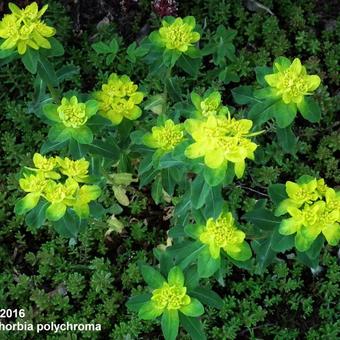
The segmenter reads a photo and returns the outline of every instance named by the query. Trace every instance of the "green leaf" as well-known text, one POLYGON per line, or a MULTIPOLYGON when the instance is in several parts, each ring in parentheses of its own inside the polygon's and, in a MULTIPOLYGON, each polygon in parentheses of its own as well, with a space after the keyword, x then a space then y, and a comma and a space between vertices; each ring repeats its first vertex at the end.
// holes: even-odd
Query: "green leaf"
POLYGON ((63 46, 56 38, 52 37, 51 37, 48 39, 51 45, 51 49, 45 50, 47 55, 50 56, 60 56, 64 55, 64 50, 63 46))
POLYGON ((223 68, 221 72, 219 72, 218 77, 218 79, 222 82, 227 85, 228 84, 231 82, 239 82, 240 80, 240 78, 236 72, 232 70, 232 68, 228 66, 228 67, 223 68))
POLYGON ((273 184, 269 186, 268 191, 269 196, 276 206, 278 206, 280 202, 287 198, 288 198, 286 191, 286 188, 284 184, 273 184))
POLYGON ((223 307, 223 301, 221 297, 218 294, 211 290, 207 288, 202 287, 198 287, 190 291, 189 295, 194 297, 198 299, 202 303, 215 308, 220 309, 223 307))
POLYGON ((320 255, 320 253, 324 245, 324 238, 322 234, 320 234, 317 239, 313 242, 310 248, 305 252, 308 257, 312 259, 315 259, 319 257, 320 255))
POLYGON ((263 273, 267 266, 271 264, 276 258, 276 253, 272 248, 273 242, 274 232, 271 232, 266 239, 261 239, 252 241, 252 247, 256 255, 256 259, 258 268, 260 274, 263 273))
POLYGON ((85 156, 88 151, 88 145, 82 144, 81 144, 77 141, 73 139, 70 139, 69 142, 69 152, 74 159, 79 159, 85 156))
POLYGON ((186 224, 186 220, 188 219, 188 211, 192 210, 191 209, 191 206, 190 191, 187 191, 186 194, 184 194, 180 202, 176 204, 174 214, 175 217, 183 222, 183 224, 186 224))
POLYGON ((190 290, 191 290, 197 287, 198 287, 200 278, 197 272, 197 268, 196 265, 192 265, 186 269, 185 272, 185 285, 189 291, 190 290))
POLYGON ((187 252, 187 256, 179 263, 179 267, 183 270, 192 263, 193 263, 196 261, 197 257, 199 257, 201 252, 204 250, 205 246, 204 244, 197 242, 195 242, 195 247, 185 249, 187 252))
POLYGON ((160 114, 162 113, 162 109, 165 103, 164 96, 160 94, 159 95, 155 95, 149 98, 148 99, 148 100, 144 102, 144 109, 152 111, 153 113, 160 114))
POLYGON ((193 59, 189 57, 184 54, 183 53, 177 61, 177 65, 184 71, 193 77, 196 78, 198 74, 198 72, 200 68, 202 59, 201 58, 197 58, 193 59))
POLYGON ((305 96, 302 101, 298 104, 297 104, 299 111, 305 119, 312 123, 319 122, 321 118, 321 112, 320 107, 316 101, 313 98, 305 96))
POLYGON ((295 235, 288 235, 290 236, 282 235, 280 234, 277 227, 274 233, 273 237, 272 248, 275 252, 284 252, 293 248, 295 244, 295 235))
MULTIPOLYGON (((99 54, 108 54, 113 52, 116 53, 117 51, 114 52, 114 51, 110 46, 105 43, 101 41, 96 43, 95 43, 90 46, 99 54)), ((116 41, 116 43, 118 47, 118 43, 116 41)))
POLYGON ((144 293, 146 294, 142 294, 135 296, 131 297, 127 302, 126 305, 129 310, 134 312, 138 312, 141 307, 147 302, 151 299, 152 294, 148 293, 144 293))
POLYGON ((200 253, 198 257, 198 272, 199 276, 203 278, 207 278, 213 275, 220 267, 221 261, 220 257, 217 259, 215 259, 210 255, 209 248, 206 246, 200 253))
POLYGON ((278 227, 281 222, 280 218, 274 216, 274 214, 270 211, 264 208, 258 208, 245 214, 244 217, 246 219, 257 227, 264 230, 272 230, 278 227))
POLYGON ((266 74, 271 74, 273 73, 273 69, 271 67, 263 66, 261 67, 256 67, 255 69, 256 75, 256 79, 259 84, 263 87, 269 86, 268 85, 264 78, 266 74))
MULTIPOLYGON (((8 58, 10 59, 8 60, 13 59, 8 57, 14 56, 17 52, 13 49, 7 49, 5 50, 0 50, 0 59, 4 59, 8 58)), ((4 65, 2 64, 0 64, 0 65, 4 65)))
POLYGON ((71 238, 76 239, 79 233, 85 230, 88 221, 80 219, 71 209, 67 209, 67 210, 64 216, 59 220, 55 222, 53 222, 53 225, 55 229, 60 235, 65 237, 67 238, 71 238))
POLYGON ((106 209, 100 204, 97 202, 93 201, 89 203, 90 211, 90 215, 95 218, 99 219, 106 213, 106 209))
POLYGON ((21 199, 15 204, 15 208, 14 210, 17 215, 23 215, 25 214, 34 208, 38 203, 40 198, 40 194, 38 193, 28 193, 25 197, 21 199))
POLYGON ((294 155, 296 152, 297 139, 293 132, 292 133, 291 125, 287 127, 282 129, 278 127, 276 131, 279 145, 283 148, 283 150, 289 153, 294 155))
POLYGON ((162 314, 163 310, 158 308, 157 307, 154 301, 151 300, 143 304, 139 310, 138 314, 139 318, 143 319, 144 320, 151 320, 155 319, 162 314))
POLYGON ((163 314, 161 320, 161 326, 162 330, 165 340, 176 340, 177 334, 178 336, 179 324, 179 320, 178 311, 176 310, 168 310, 166 309, 163 314))
POLYGON ((261 102, 261 101, 253 96, 253 87, 251 86, 241 86, 234 88, 231 90, 232 94, 234 100, 237 104, 242 105, 253 103, 257 103, 261 102))
MULTIPOLYGON (((205 166, 204 168, 203 175, 205 180, 209 186, 214 187, 222 183, 226 175, 227 168, 225 167, 227 166, 221 166, 220 168, 214 169, 208 168, 210 167, 205 166)), ((229 168, 229 163, 228 166, 229 168)))
POLYGON ((163 189, 171 196, 174 194, 174 190, 176 183, 176 182, 171 174, 172 170, 172 169, 167 168, 167 169, 162 170, 161 175, 163 189))
POLYGON ((180 312, 190 317, 196 317, 201 316, 204 312, 204 308, 200 301, 194 298, 191 298, 191 301, 189 305, 183 306, 180 310, 180 312))
POLYGON ((71 128, 71 134, 73 138, 81 144, 91 144, 93 140, 93 135, 92 130, 88 127, 84 125, 78 128, 71 128))
POLYGON ((179 78, 177 76, 175 77, 169 77, 165 79, 165 85, 168 92, 168 94, 170 97, 174 102, 178 102, 181 101, 181 95, 182 93, 179 82, 179 78))
POLYGON ((40 151, 41 154, 46 154, 52 151, 59 150, 63 149, 67 144, 67 142, 65 141, 59 142, 55 142, 47 141, 42 144, 40 151))
POLYGON ((159 169, 163 169, 175 167, 182 166, 186 163, 182 160, 174 158, 174 157, 172 153, 168 153, 166 154, 160 158, 159 165, 159 169))
POLYGON ((51 63, 44 56, 40 55, 39 54, 39 58, 37 70, 39 76, 48 84, 54 86, 58 86, 59 81, 54 69, 51 63))
POLYGON ((191 184, 191 200, 193 208, 198 209, 200 209, 205 203, 210 190, 210 186, 206 183, 203 177, 203 176, 198 175, 191 184))
POLYGON ((60 142, 64 142, 71 138, 72 134, 70 129, 66 127, 62 124, 54 124, 50 129, 48 135, 48 137, 50 141, 55 143, 60 142))
POLYGON ((274 109, 274 116, 276 121, 279 128, 285 128, 289 126, 294 120, 296 116, 297 110, 296 104, 294 103, 286 104, 281 100, 280 100, 276 102, 274 109))
POLYGON ((67 208, 65 204, 61 202, 54 202, 56 203, 51 203, 46 210, 46 218, 51 221, 57 221, 59 220, 65 215, 66 211, 67 208))
POLYGON ((35 208, 30 211, 26 216, 25 221, 28 226, 34 229, 36 229, 43 225, 45 221, 45 213, 49 203, 45 201, 40 201, 35 208))
MULTIPOLYGON (((178 263, 184 259, 186 262, 189 256, 190 258, 192 254, 196 253, 196 256, 201 249, 202 243, 198 242, 194 242, 190 240, 181 241, 183 242, 179 242, 172 246, 167 248, 167 252, 176 258, 176 263, 178 263)), ((179 266, 184 270, 185 266, 179 266)), ((187 264, 188 266, 191 262, 191 261, 187 264)))
POLYGON ((181 313, 179 315, 181 324, 188 333, 192 339, 193 340, 205 340, 207 339, 205 334, 204 333, 203 329, 202 324, 198 318, 187 317, 187 316, 181 313))
POLYGON ((216 218, 221 214, 224 202, 224 200, 222 196, 222 185, 218 185, 211 188, 210 189, 207 196, 206 200, 206 204, 204 208, 204 215, 206 219, 211 218, 209 217, 216 218))
POLYGON ((89 145, 88 146, 88 151, 93 154, 102 156, 111 160, 115 161, 119 160, 120 150, 115 141, 113 138, 109 137, 105 141, 99 140, 95 140, 89 145))
POLYGON ((165 278, 156 270, 150 266, 148 265, 143 265, 140 267, 141 273, 145 281, 152 289, 156 289, 161 287, 165 281, 165 278))
POLYGON ((152 184, 151 189, 151 195, 155 203, 158 204, 162 201, 163 195, 162 178, 159 176, 158 175, 152 184))
POLYGON ((184 275, 182 270, 177 266, 174 267, 170 269, 172 270, 170 270, 167 278, 170 285, 173 285, 184 286, 184 275))
POLYGON ((37 72, 37 68, 39 56, 38 52, 32 49, 33 48, 28 48, 25 54, 23 55, 22 60, 23 63, 25 67, 30 73, 34 74, 37 72))
POLYGON ((248 113, 247 118, 253 120, 255 126, 256 125, 260 125, 264 123, 274 116, 275 112, 276 103, 278 102, 278 99, 274 99, 270 98, 261 103, 257 103, 253 106, 252 107, 248 113))
POLYGON ((57 77, 59 82, 63 82, 63 81, 71 79, 75 76, 79 74, 79 67, 78 67, 74 65, 65 65, 56 71, 57 77))
POLYGON ((163 53, 163 61, 164 63, 167 67, 172 68, 175 64, 178 59, 181 55, 181 52, 178 51, 173 49, 169 50, 170 49, 165 49, 163 53))
POLYGON ((298 261, 310 268, 317 268, 319 264, 319 257, 314 258, 310 258, 306 253, 307 252, 301 252, 297 251, 297 255, 296 257, 297 261, 298 261))

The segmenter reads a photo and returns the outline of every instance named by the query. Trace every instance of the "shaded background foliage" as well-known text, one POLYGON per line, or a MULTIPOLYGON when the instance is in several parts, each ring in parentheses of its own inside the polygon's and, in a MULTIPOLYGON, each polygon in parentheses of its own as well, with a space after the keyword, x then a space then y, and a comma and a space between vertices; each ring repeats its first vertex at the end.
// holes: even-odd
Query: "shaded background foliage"
MULTIPOLYGON (((78 334, 78 338, 155 339, 161 337, 159 328, 155 322, 140 321, 124 307, 128 296, 142 289, 143 282, 138 270, 138 260, 153 262, 152 248, 156 245, 166 242, 166 232, 169 226, 166 207, 158 207, 153 203, 148 190, 138 190, 137 185, 130 188, 128 194, 132 202, 120 215, 125 228, 121 234, 107 233, 110 225, 105 221, 92 222, 75 246, 57 235, 52 229, 27 230, 21 217, 14 217, 13 208, 18 195, 17 174, 22 166, 28 163, 45 138, 47 129, 35 116, 27 114, 27 103, 31 100, 33 79, 19 63, 1 67, 0 116, 0 262, 2 270, 0 277, 0 306, 7 308, 26 308, 28 321, 41 322, 102 323, 102 333, 78 334)), ((276 56, 300 57, 311 72, 319 74, 324 82, 316 94, 322 109, 321 124, 310 124, 298 117, 294 131, 299 138, 296 156, 282 153, 270 131, 263 137, 262 146, 242 182, 237 182, 225 193, 231 209, 241 215, 252 208, 256 199, 262 198, 269 184, 281 182, 307 174, 324 177, 329 186, 335 187, 339 182, 339 160, 340 140, 338 115, 339 105, 339 89, 338 64, 340 28, 336 1, 262 1, 262 8, 250 1, 232 1, 201 0, 180 2, 167 14, 194 15, 205 31, 206 40, 219 24, 238 30, 235 40, 237 58, 229 67, 239 75, 241 84, 251 84, 255 82, 254 67, 270 64, 276 56)), ((336 317, 339 306, 339 269, 336 249, 326 249, 323 254, 321 273, 314 273, 294 262, 290 254, 286 254, 283 261, 275 264, 262 276, 253 275, 231 266, 227 268, 222 287, 212 278, 208 284, 224 297, 224 305, 221 311, 211 310, 202 318, 208 339, 335 339, 339 337, 340 324, 336 317)), ((49 1, 50 7, 47 17, 57 29, 57 37, 64 43, 66 54, 59 64, 73 64, 79 67, 79 76, 64 85, 66 89, 73 88, 90 91, 111 72, 126 73, 149 89, 155 87, 151 79, 145 80, 146 71, 142 66, 132 67, 125 55, 124 49, 134 40, 139 40, 159 24, 159 9, 154 10, 149 1, 49 1), (107 66, 91 48, 93 42, 111 40, 113 36, 119 40, 120 52, 112 64, 107 66)), ((202 73, 198 81, 179 79, 185 91, 213 86, 223 91, 224 104, 233 104, 231 90, 236 83, 210 84, 202 73)), ((112 192, 107 190, 101 199, 104 206, 116 209, 112 192)), ((3 339, 40 338, 32 334, 0 334, 3 339)), ((6 0, 0 3, 0 11, 7 7, 6 0)), ((60 335, 49 334, 47 337, 60 339, 60 335)), ((13 1, 22 6, 29 1, 13 1)))

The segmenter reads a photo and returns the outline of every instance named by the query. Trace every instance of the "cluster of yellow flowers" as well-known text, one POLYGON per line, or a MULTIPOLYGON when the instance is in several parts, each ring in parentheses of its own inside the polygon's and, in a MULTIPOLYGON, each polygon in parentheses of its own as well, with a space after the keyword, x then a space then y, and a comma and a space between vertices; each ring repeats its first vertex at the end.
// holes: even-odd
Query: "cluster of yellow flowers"
POLYGON ((23 177, 18 181, 22 190, 28 193, 24 198, 19 201, 16 206, 16 212, 19 214, 24 214, 33 209, 38 203, 41 197, 49 203, 46 213, 46 217, 52 221, 56 221, 62 218, 66 211, 67 207, 71 207, 81 219, 89 216, 89 203, 99 197, 101 193, 101 189, 96 185, 84 185, 80 186, 79 183, 85 183, 89 181, 88 169, 90 163, 84 159, 74 161, 68 158, 52 157, 48 158, 36 152, 33 158, 34 168, 27 168, 30 173, 24 173, 23 177), (61 183, 62 175, 68 177, 65 181, 61 183))
POLYGON ((159 41, 164 45, 166 49, 175 50, 182 52, 186 52, 192 44, 197 42, 200 38, 200 34, 194 31, 196 24, 194 17, 188 16, 183 19, 181 18, 177 18, 172 21, 162 20, 162 26, 159 30, 159 41))
POLYGON ((175 124, 171 119, 165 121, 164 126, 154 126, 151 133, 144 134, 143 140, 144 144, 152 148, 159 149, 161 154, 172 151, 177 145, 183 141, 184 137, 184 128, 182 124, 175 124))
POLYGON ((120 124, 124 117, 130 120, 134 120, 140 117, 142 111, 137 105, 141 103, 144 97, 143 93, 138 91, 138 86, 133 83, 127 75, 119 76, 114 73, 110 75, 107 84, 102 85, 102 90, 94 93, 94 98, 99 102, 99 113, 104 117, 110 120, 115 125, 120 124))
POLYGON ((231 257, 237 260, 242 261, 249 259, 251 256, 251 251, 248 243, 244 241, 246 234, 235 226, 235 221, 231 213, 227 212, 220 215, 217 219, 209 218, 204 227, 199 227, 199 239, 202 243, 207 244, 212 258, 216 259, 220 257, 220 252, 221 248, 231 257))
POLYGON ((228 117, 224 116, 209 115, 206 119, 188 119, 184 124, 186 130, 192 137, 195 142, 187 147, 185 154, 188 158, 192 159, 204 157, 204 162, 209 168, 216 169, 227 165, 228 161, 234 163, 234 168, 237 178, 242 178, 245 168, 245 158, 254 159, 254 152, 257 148, 257 144, 251 142, 249 138, 260 133, 249 133, 252 126, 252 121, 245 119, 237 120, 231 117, 228 111, 228 117))
POLYGON ((276 211, 277 216, 287 213, 292 217, 283 220, 280 226, 279 232, 284 235, 296 234, 295 239, 295 246, 300 251, 307 251, 321 232, 325 237, 328 243, 333 246, 337 245, 340 239, 340 193, 331 188, 326 185, 323 179, 310 178, 302 183, 296 183, 288 181, 286 184, 286 191, 289 198, 281 202, 276 211))
POLYGON ((28 47, 37 50, 42 47, 47 49, 51 48, 51 44, 47 38, 52 37, 56 32, 54 28, 47 25, 41 20, 41 18, 47 9, 48 5, 43 6, 41 10, 38 9, 38 5, 34 2, 23 9, 21 9, 14 4, 10 2, 9 7, 12 13, 4 16, 0 23, 0 38, 5 39, 0 46, 0 49, 6 50, 11 49, 16 47, 19 54, 24 55, 28 47))
POLYGON ((203 314, 204 308, 200 301, 187 295, 187 288, 185 285, 185 279, 182 270, 178 267, 173 267, 169 272, 167 280, 159 274, 156 274, 160 282, 152 292, 152 296, 150 300, 143 304, 139 311, 139 315, 142 319, 151 320, 165 313, 173 313, 175 318, 178 318, 178 312, 182 313, 188 316, 193 317, 199 316, 203 314))
POLYGON ((214 92, 204 99, 195 94, 192 95, 193 101, 196 108, 195 114, 199 118, 188 119, 182 124, 175 124, 172 120, 168 120, 161 126, 157 126, 153 127, 151 132, 144 135, 143 140, 144 144, 152 148, 158 149, 156 152, 161 155, 165 153, 170 152, 185 139, 184 130, 190 134, 194 142, 187 147, 185 151, 186 158, 195 159, 204 156, 204 162, 209 168, 216 169, 227 166, 228 161, 234 163, 234 168, 237 178, 241 178, 244 174, 246 158, 254 159, 254 152, 258 145, 250 141, 250 137, 258 135, 263 132, 250 133, 253 124, 251 120, 245 119, 236 120, 235 118, 231 118, 228 108, 222 105, 219 93, 214 92))
POLYGON ((286 104, 292 103, 299 104, 301 103, 305 95, 307 95, 319 87, 321 80, 318 75, 308 75, 305 67, 301 65, 301 62, 299 58, 295 58, 291 64, 288 59, 283 63, 276 62, 274 65, 274 73, 266 75, 265 79, 269 86, 273 88, 274 94, 282 98, 283 102, 286 104))

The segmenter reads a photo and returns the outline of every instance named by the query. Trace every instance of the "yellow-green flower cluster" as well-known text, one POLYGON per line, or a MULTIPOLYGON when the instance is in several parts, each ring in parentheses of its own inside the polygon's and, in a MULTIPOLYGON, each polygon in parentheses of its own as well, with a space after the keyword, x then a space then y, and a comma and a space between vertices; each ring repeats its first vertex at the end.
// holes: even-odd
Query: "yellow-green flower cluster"
POLYGON ((61 104, 57 109, 61 122, 66 126, 76 128, 85 124, 88 119, 88 115, 86 113, 86 107, 85 103, 78 103, 78 100, 76 96, 73 96, 69 101, 66 97, 62 99, 61 104))
POLYGON ((138 86, 132 82, 127 75, 119 76, 114 73, 110 75, 107 84, 102 84, 102 90, 95 93, 94 96, 98 101, 99 105, 99 113, 104 117, 110 120, 115 125, 120 124, 124 117, 130 120, 134 120, 140 117, 143 111, 138 106, 142 101, 144 97, 143 93, 138 91, 138 86))
POLYGON ((251 251, 248 243, 244 241, 246 234, 235 226, 235 221, 231 213, 227 212, 220 215, 217 219, 209 218, 203 228, 201 227, 198 233, 199 240, 208 246, 211 257, 215 259, 219 258, 221 249, 222 249, 231 257, 236 260, 245 261, 251 257, 251 251))
POLYGON ((50 120, 54 122, 61 123, 66 127, 70 127, 76 129, 86 124, 89 118, 90 118, 96 113, 97 109, 97 102, 93 100, 90 100, 85 103, 80 102, 76 96, 72 96, 69 100, 67 97, 62 98, 60 106, 53 104, 48 104, 44 106, 43 110, 45 114, 50 120))
POLYGON ((152 292, 152 296, 151 300, 158 306, 162 309, 172 309, 176 310, 181 308, 190 304, 190 297, 186 293, 187 290, 186 287, 180 286, 175 284, 171 285, 165 281, 161 288, 156 289, 152 292))
POLYGON ((5 50, 15 48, 17 48, 18 53, 22 55, 27 51, 27 48, 32 48, 36 50, 40 48, 44 48, 48 49, 51 48, 51 44, 47 38, 52 37, 56 32, 54 28, 47 25, 41 20, 41 18, 47 9, 48 5, 43 6, 43 7, 40 11, 36 2, 35 2, 22 9, 19 8, 14 4, 10 2, 9 7, 12 13, 10 14, 6 14, 0 23, 0 38, 5 39, 0 46, 0 49, 5 50))
POLYGON ((72 208, 80 218, 87 218, 89 215, 89 203, 99 197, 101 193, 101 189, 95 185, 81 185, 80 183, 88 182, 89 178, 88 170, 89 166, 89 162, 84 159, 74 161, 68 158, 52 157, 48 158, 36 152, 33 158, 34 168, 27 168, 30 173, 24 173, 23 177, 19 180, 19 184, 22 190, 28 193, 25 197, 17 202, 15 211, 19 214, 24 214, 33 209, 38 203, 41 198, 45 199, 48 203, 46 211, 46 218, 52 221, 57 221, 63 217, 68 207, 72 208))
POLYGON ((319 76, 315 75, 307 75, 306 68, 301 65, 301 59, 295 58, 291 64, 287 58, 283 58, 281 64, 279 61, 274 63, 274 73, 265 76, 265 81, 273 88, 274 94, 282 98, 283 102, 286 104, 293 103, 298 104, 302 102, 304 96, 309 94, 319 87, 321 81, 319 76))
POLYGON ((207 117, 213 115, 226 115, 228 112, 228 108, 222 105, 221 95, 218 91, 214 91, 205 95, 203 98, 193 91, 191 94, 191 99, 195 107, 195 115, 198 117, 207 117))
MULTIPOLYGON (((155 271, 154 274, 158 279, 158 284, 152 291, 152 298, 142 306, 139 311, 139 315, 142 319, 149 320, 157 317, 164 313, 173 313, 173 318, 178 318, 178 311, 188 316, 193 317, 200 316, 204 311, 204 307, 198 300, 187 295, 187 289, 184 285, 185 281, 184 275, 182 271, 179 267, 173 267, 169 272, 167 282, 159 273, 155 271)), ((155 278, 148 278, 149 280, 153 280, 155 278)))
POLYGON ((144 134, 143 140, 144 144, 152 148, 158 149, 160 154, 164 154, 164 153, 172 151, 177 145, 183 141, 184 137, 184 129, 182 124, 176 124, 170 119, 165 122, 163 126, 154 126, 151 133, 144 134))
POLYGON ((194 143, 187 147, 185 154, 188 158, 192 159, 204 157, 204 162, 209 168, 216 169, 227 165, 228 161, 234 163, 234 167, 237 178, 242 178, 245 168, 245 158, 254 159, 254 152, 257 147, 249 138, 259 133, 249 133, 252 126, 252 121, 245 119, 237 120, 234 118, 231 119, 229 112, 228 117, 211 115, 204 119, 189 119, 184 123, 186 131, 193 137, 194 143))
POLYGON ((162 20, 162 26, 157 33, 155 32, 150 36, 151 40, 158 44, 163 46, 169 50, 175 50, 181 52, 186 52, 195 43, 200 40, 200 34, 194 31, 196 24, 195 18, 191 16, 183 18, 178 18, 168 17, 162 20))
POLYGON ((292 217, 281 221, 279 232, 284 235, 296 234, 295 239, 295 246, 300 251, 304 251, 308 250, 316 238, 322 233, 330 245, 336 246, 340 239, 340 193, 331 188, 326 185, 323 179, 308 178, 301 183, 296 183, 288 181, 286 184, 286 191, 289 198, 281 202, 276 211, 277 216, 287 213, 292 217))

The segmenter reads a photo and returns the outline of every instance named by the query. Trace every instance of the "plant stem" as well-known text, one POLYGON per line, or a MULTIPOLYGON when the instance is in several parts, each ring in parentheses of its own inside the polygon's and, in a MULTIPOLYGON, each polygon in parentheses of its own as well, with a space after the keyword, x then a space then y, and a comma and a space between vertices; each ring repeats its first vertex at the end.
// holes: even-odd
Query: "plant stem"
POLYGON ((47 87, 50 93, 53 100, 56 104, 59 104, 60 102, 59 93, 51 84, 47 83, 47 87))
POLYGON ((162 114, 166 115, 167 107, 168 91, 167 92, 166 80, 170 78, 171 77, 172 67, 172 65, 167 71, 164 81, 164 88, 163 95, 164 101, 162 110, 162 114))

